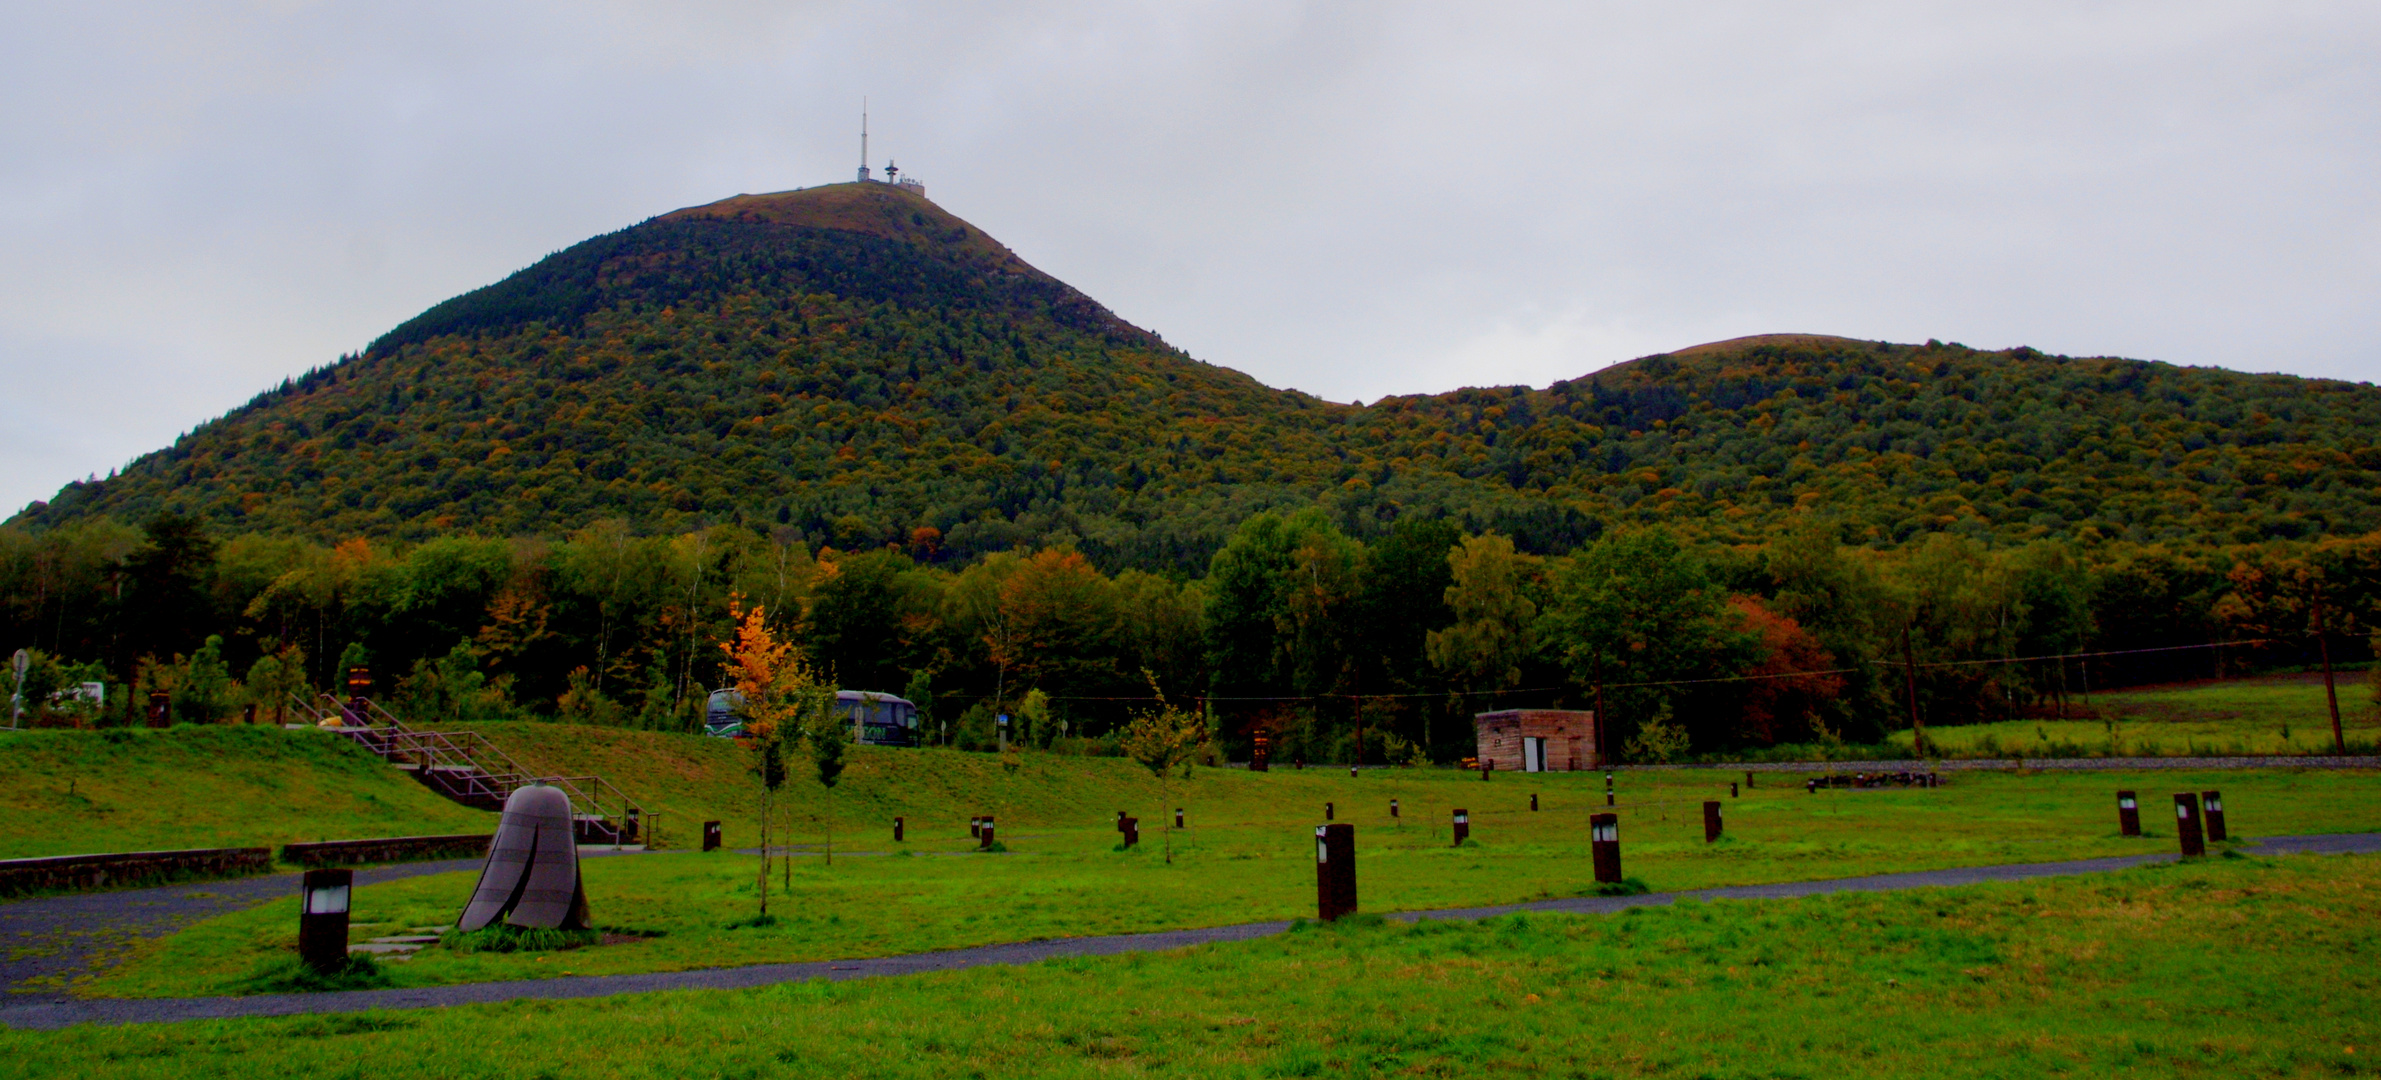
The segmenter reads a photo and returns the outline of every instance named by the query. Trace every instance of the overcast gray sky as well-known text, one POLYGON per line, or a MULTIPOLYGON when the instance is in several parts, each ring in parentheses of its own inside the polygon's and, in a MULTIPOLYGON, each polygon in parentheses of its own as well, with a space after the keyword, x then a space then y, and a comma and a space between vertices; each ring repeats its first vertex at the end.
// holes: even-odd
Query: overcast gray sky
POLYGON ((280 379, 354 349, 433 302, 493 281, 569 244, 684 205, 851 178, 860 98, 870 98, 875 166, 893 157, 942 205, 1193 356, 1338 400, 1572 377, 1636 355, 1770 330, 2039 349, 2381 380, 2381 3, 2146 3, 1112 3, 127 3, 11 1, 0 7, 0 496, 7 510, 155 448, 280 379))

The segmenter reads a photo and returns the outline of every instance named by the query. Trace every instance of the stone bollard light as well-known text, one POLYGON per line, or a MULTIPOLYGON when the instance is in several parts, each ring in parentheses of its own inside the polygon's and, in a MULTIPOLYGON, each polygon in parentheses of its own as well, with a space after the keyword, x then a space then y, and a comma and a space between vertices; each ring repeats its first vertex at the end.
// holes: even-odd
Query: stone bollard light
POLYGON ((2205 830, 2205 839, 2210 842, 2225 842, 2228 838, 2220 791, 2206 791, 2201 794, 2201 801, 2205 830))
POLYGON ((1452 824, 1453 846, 1460 846, 1469 836, 1469 828, 1468 811, 1464 809, 1454 809, 1452 813, 1452 824))
POLYGON ((719 849, 722 843, 721 821, 704 821, 702 825, 702 835, 701 850, 707 852, 719 849))
POLYGON ((1342 823, 1317 826, 1315 830, 1318 891, 1318 919, 1332 921, 1357 912, 1357 887, 1353 857, 1354 851, 1353 825, 1342 823))
POLYGON ((1591 814, 1591 848, 1596 882, 1601 883, 1617 883, 1622 881, 1617 814, 1591 814))
POLYGON ((344 868, 306 870, 302 882, 302 909, 299 936, 299 950, 302 960, 315 971, 329 973, 343 968, 346 962, 353 870, 344 868))
POLYGON ((985 816, 980 819, 979 850, 989 851, 995 840, 995 826, 993 817, 985 816))
POLYGON ((2205 856, 2205 850, 2200 817, 2198 795, 2194 793, 2176 793, 2174 798, 2181 855, 2187 858, 2205 856))
POLYGON ((2137 837, 2142 836, 2139 817, 2137 796, 2135 791, 2118 791, 2117 802, 2121 835, 2127 837, 2137 837))
POLYGON ((1722 818, 1722 804, 1718 801, 1704 801, 1703 806, 1704 829, 1707 843, 1714 843, 1721 837, 1723 829, 1722 818))

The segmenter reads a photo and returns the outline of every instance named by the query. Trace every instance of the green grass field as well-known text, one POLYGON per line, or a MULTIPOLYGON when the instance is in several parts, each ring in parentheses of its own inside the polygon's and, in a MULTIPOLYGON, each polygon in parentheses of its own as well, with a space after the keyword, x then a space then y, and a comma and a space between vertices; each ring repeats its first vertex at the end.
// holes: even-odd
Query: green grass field
MULTIPOLYGON (((1012 779, 985 756, 933 751, 866 755, 879 766, 838 797, 844 857, 795 859, 790 894, 774 881, 776 926, 739 926, 756 912, 756 856, 673 852, 585 860, 583 870, 597 923, 660 937, 557 953, 461 953, 433 948, 391 968, 399 985, 644 971, 902 953, 1018 940, 1219 925, 1313 914, 1312 829, 1328 799, 1358 830, 1362 900, 1366 911, 1421 910, 1580 895, 1592 888, 1585 817, 1603 808, 1601 774, 1500 775, 1490 783, 1454 771, 1274 772, 1203 770, 1177 788, 1192 827, 1176 835, 1176 863, 1161 861, 1157 794, 1146 776, 1110 759, 1034 758, 1012 779), (971 854, 964 818, 975 807, 999 811, 1006 854, 971 854), (1120 853, 1109 821, 1117 808, 1142 817, 1145 847, 1120 853), (911 841, 896 849, 885 824, 856 815, 906 808, 911 841), (1470 811, 1475 844, 1452 849, 1447 824, 1453 807, 1470 811), (970 782, 995 791, 977 800, 931 794, 970 782)), ((1659 890, 2173 850, 2172 828, 2159 817, 2169 792, 2221 788, 2236 836, 2381 829, 2373 775, 2360 772, 1959 773, 1943 789, 1807 792, 1774 773, 1731 801, 1725 774, 1681 769, 1620 774, 1625 871, 1659 890), (2140 790, 2149 837, 2117 836, 2113 791, 2140 790), (1716 846, 1702 841, 1700 801, 1723 801, 1729 835, 1716 846)), ((100 996, 174 996, 239 992, 245 978, 293 947, 295 899, 220 918, 144 948, 78 992, 100 996)), ((443 874, 358 889, 354 940, 450 923, 473 884, 470 874, 443 874)), ((795 816, 816 805, 817 786, 806 785, 795 816)))
POLYGON ((1516 916, 1472 924, 1385 925, 1362 919, 1261 940, 1178 951, 872 980, 344 1015, 72 1029, 52 1033, 0 1032, 0 1076, 212 1077, 1049 1077, 1512 1076, 1605 1077, 2316 1077, 2373 1075, 2381 1061, 2373 924, 2381 908, 2381 858, 2297 857, 2274 860, 2223 858, 2079 878, 1880 895, 1686 904, 1613 916, 1516 916))
POLYGON ((388 836, 492 831, 496 815, 464 808, 436 795, 345 739, 321 733, 267 727, 185 726, 166 729, 0 731, 0 810, 8 824, 0 833, 0 858, 230 846, 274 846, 289 842, 388 836))
MULTIPOLYGON (((1954 757, 2209 756, 2331 754, 2334 750, 2328 703, 2320 675, 2288 674, 2224 682, 2147 688, 2092 695, 2091 706, 2103 719, 2075 720, 2027 720, 1928 728, 1928 740, 1944 755, 1954 757)), ((2353 754, 2381 753, 2381 711, 2361 670, 2338 673, 2338 692, 2343 736, 2353 754)), ((1889 744, 1901 755, 1908 755, 1912 734, 1903 730, 1890 736, 1889 744)))

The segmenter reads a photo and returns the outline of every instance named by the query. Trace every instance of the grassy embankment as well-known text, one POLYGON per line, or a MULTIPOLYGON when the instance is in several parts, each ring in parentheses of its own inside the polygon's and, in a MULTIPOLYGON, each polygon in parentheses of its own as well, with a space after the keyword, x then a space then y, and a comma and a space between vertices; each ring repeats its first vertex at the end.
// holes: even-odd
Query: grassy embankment
POLYGON ((431 792, 347 740, 318 732, 265 727, 183 726, 168 729, 54 730, 0 732, 0 811, 9 825, 0 831, 0 858, 168 849, 279 845, 290 842, 405 835, 489 832, 496 815, 463 808, 431 792))
POLYGON ((1522 916, 1471 924, 1342 924, 1232 945, 885 979, 349 1015, 81 1028, 51 1033, 0 1032, 0 1076, 423 1076, 1283 1076, 1456 1075, 1684 1077, 1899 1076, 2297 1077, 2371 1075, 2381 1063, 2381 1021, 2366 1004, 2381 985, 2371 961, 2381 858, 2295 857, 2276 861, 2224 858, 2081 878, 1893 894, 1681 905, 1612 916, 1522 916))
MULTIPOLYGON (((2221 756, 2331 754, 2334 750, 2328 703, 2320 674, 2286 674, 2223 682, 2153 687, 2092 695, 2090 704, 2104 719, 2076 720, 2024 720, 1928 729, 1929 742, 1951 757, 2221 756)), ((2343 735, 2352 753, 2381 753, 2381 709, 2362 670, 2341 670, 2336 676, 2343 735)), ((1902 730, 1889 740, 1897 755, 1908 755, 1912 734, 1902 730)))
MULTIPOLYGON (((1031 756, 1013 778, 989 755, 863 749, 836 800, 843 857, 795 859, 790 893, 773 881, 775 925, 753 926, 755 857, 681 852, 586 861, 584 875, 599 924, 661 935, 644 941, 554 953, 459 953, 435 948, 391 967, 400 986, 904 953, 1017 940, 1214 925, 1311 915, 1314 902, 1310 831, 1327 799, 1357 828, 1365 911, 1429 909, 1579 895, 1592 888, 1585 817, 1603 806, 1599 774, 1501 775, 1491 782, 1453 771, 1201 771, 1175 789, 1192 827, 1176 836, 1176 864, 1162 863, 1156 784, 1128 761, 1031 756), (964 820, 975 811, 998 815, 1007 854, 969 854, 964 820), (1144 820, 1144 849, 1120 853, 1109 821, 1122 808, 1144 820), (1470 810, 1476 844, 1451 849, 1446 824, 1452 807, 1470 810), (895 849, 886 826, 894 812, 909 817, 909 842, 895 849), (1389 799, 1400 799, 1404 817, 1388 818, 1389 799)), ((2168 792, 2222 788, 2236 835, 2381 829, 2369 773, 2265 771, 2174 774, 1958 774, 1941 790, 1805 792, 1775 774, 1731 801, 1725 775, 1671 771, 1622 773, 1621 801, 1626 871, 1656 889, 1798 880, 1879 872, 2173 850, 2172 828, 2160 818, 2168 792), (2142 792, 2149 838, 2117 837, 2112 792, 2128 786, 2142 792), (1717 846, 1702 842, 1699 801, 1709 797, 1725 802, 1729 836, 1717 846)), ((147 949, 81 991, 97 995, 166 996, 228 992, 292 945, 294 900, 206 922, 147 949)), ((445 874, 361 888, 355 901, 357 939, 449 922, 470 888, 469 875, 445 874)), ((684 767, 664 750, 708 760, 727 749, 691 739, 618 732, 632 759, 647 763, 646 791, 670 792, 657 777, 684 767)), ((743 797, 731 771, 670 796, 690 808, 743 797)), ((817 786, 788 785, 800 838, 816 839, 817 786)), ((730 816, 730 843, 751 843, 750 819, 730 816)), ((508 742, 556 734, 550 731, 506 732, 508 742)))

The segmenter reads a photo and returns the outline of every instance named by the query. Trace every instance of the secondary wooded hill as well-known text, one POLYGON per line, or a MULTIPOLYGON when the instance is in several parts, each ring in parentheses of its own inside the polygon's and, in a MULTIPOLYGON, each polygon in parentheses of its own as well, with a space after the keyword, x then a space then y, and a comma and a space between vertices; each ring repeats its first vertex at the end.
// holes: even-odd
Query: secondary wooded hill
POLYGON ((103 515, 136 522, 173 509, 225 533, 414 539, 454 533, 560 535, 607 518, 653 533, 738 522, 848 549, 898 543, 940 560, 1027 545, 1073 545, 1106 569, 1199 570, 1240 521, 1265 508, 1320 505, 1354 535, 1378 535, 1399 516, 1446 517, 1540 553, 1568 550, 1614 526, 1659 523, 1688 538, 1751 542, 1818 507, 1856 544, 1889 546, 1937 530, 1994 542, 2047 538, 2239 543, 2381 529, 2381 392, 2368 385, 1936 344, 1909 346, 1802 335, 1741 339, 1638 360, 1543 389, 1506 386, 1338 405, 1188 358, 923 199, 883 184, 842 184, 684 209, 564 250, 509 278, 432 308, 353 356, 284 384, 103 481, 73 484, 13 521, 33 530, 103 515))

